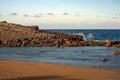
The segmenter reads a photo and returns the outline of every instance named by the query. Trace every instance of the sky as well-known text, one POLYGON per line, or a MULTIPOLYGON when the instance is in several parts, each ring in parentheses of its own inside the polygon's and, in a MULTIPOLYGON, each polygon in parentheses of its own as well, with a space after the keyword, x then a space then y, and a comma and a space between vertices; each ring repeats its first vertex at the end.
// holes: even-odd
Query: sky
POLYGON ((15 23, 25 25, 37 25, 41 28, 39 29, 120 29, 120 0, 0 0, 0 21, 7 21, 11 23, 15 23))

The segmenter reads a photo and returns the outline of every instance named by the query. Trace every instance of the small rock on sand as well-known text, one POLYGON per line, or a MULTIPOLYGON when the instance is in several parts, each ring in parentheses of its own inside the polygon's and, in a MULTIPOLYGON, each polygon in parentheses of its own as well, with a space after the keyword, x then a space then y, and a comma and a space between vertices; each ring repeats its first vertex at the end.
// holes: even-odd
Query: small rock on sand
POLYGON ((104 61, 108 61, 109 60, 105 57, 103 57, 99 60, 106 62, 104 61))
POLYGON ((120 55, 120 51, 116 50, 115 49, 114 54, 120 55))

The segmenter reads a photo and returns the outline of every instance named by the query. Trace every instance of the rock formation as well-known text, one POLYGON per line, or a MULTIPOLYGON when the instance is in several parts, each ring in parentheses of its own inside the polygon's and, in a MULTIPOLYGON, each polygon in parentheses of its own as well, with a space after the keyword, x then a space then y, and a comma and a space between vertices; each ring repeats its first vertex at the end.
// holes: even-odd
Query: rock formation
POLYGON ((70 42, 74 45, 76 44, 74 44, 75 42, 77 45, 77 41, 80 42, 78 41, 83 41, 82 37, 83 38, 81 35, 70 35, 62 33, 54 32, 50 32, 41 30, 40 31, 38 26, 23 26, 18 24, 8 23, 5 21, 1 22, 0 23, 0 46, 3 47, 30 47, 28 46, 32 47, 37 46, 35 47, 39 46, 37 47, 44 46, 55 46, 66 45, 66 46, 70 44, 65 44, 69 41, 70 42))
MULTIPOLYGON (((0 21, 0 47, 43 47, 41 46, 47 47, 51 47, 55 46, 59 48, 60 47, 65 46, 69 47, 84 46, 106 46, 106 42, 94 41, 89 41, 85 40, 84 42, 83 37, 82 35, 77 35, 73 34, 71 35, 63 33, 57 32, 52 32, 41 30, 40 31, 38 26, 23 26, 18 24, 8 23, 6 21, 2 21, 1 23, 0 21)), ((120 41, 112 41, 108 42, 107 40, 107 46, 114 47, 120 47, 120 41)))
POLYGON ((106 47, 111 47, 111 40, 107 39, 105 42, 106 42, 106 47))

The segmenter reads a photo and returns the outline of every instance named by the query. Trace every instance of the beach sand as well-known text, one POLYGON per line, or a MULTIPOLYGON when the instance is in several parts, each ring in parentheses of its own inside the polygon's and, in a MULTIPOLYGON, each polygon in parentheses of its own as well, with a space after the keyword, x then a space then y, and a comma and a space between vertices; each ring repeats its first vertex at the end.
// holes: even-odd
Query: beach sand
POLYGON ((79 67, 73 66, 62 65, 54 64, 43 63, 35 62, 26 62, 18 61, 4 60, 0 60, 0 80, 120 80, 120 72, 117 72, 108 70, 92 68, 79 67))

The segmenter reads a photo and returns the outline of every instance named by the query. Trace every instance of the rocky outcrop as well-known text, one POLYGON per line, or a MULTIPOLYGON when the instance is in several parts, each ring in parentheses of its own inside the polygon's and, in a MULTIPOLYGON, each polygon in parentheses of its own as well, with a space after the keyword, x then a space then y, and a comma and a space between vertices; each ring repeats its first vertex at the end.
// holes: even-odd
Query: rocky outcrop
POLYGON ((106 46, 107 44, 108 48, 110 44, 110 47, 120 47, 120 41, 110 41, 109 45, 107 41, 106 42, 94 41, 87 41, 83 40, 83 36, 81 35, 74 35, 76 34, 71 35, 63 33, 57 32, 52 32, 41 30, 40 31, 38 26, 23 26, 18 24, 8 23, 6 21, 2 21, 1 23, 0 21, 0 47, 43 47, 41 46, 47 47, 51 47, 55 46, 58 47, 65 46, 69 47, 84 46, 106 46))
POLYGON ((107 39, 105 42, 106 42, 106 47, 111 47, 111 40, 107 39))
POLYGON ((117 48, 115 47, 120 47, 120 41, 111 41, 111 46, 117 48))
POLYGON ((106 47, 120 47, 120 41, 112 41, 108 39, 108 40, 105 41, 106 45, 106 47))
POLYGON ((40 31, 38 26, 23 26, 18 24, 8 23, 5 21, 4 22, 0 22, 0 46, 3 47, 32 47, 37 46, 35 47, 40 46, 38 47, 43 46, 56 46, 67 45, 66 42, 70 41, 72 43, 79 41, 83 41, 82 37, 83 38, 81 35, 70 35, 62 33, 54 32, 50 32, 42 30, 41 29, 40 31))

